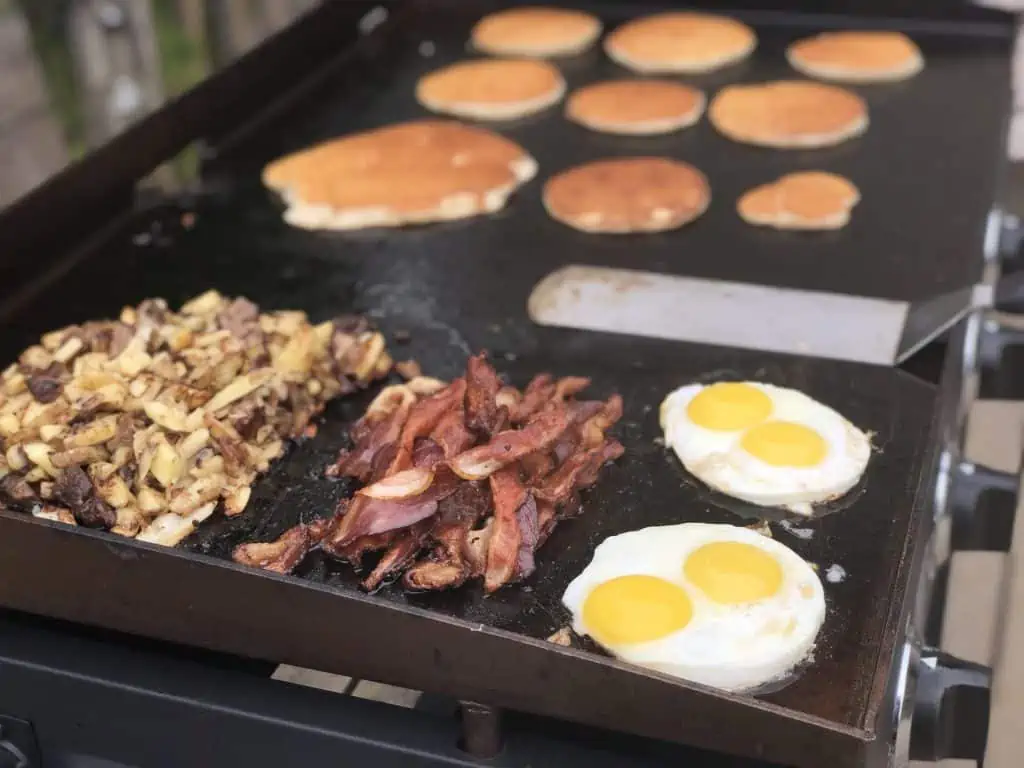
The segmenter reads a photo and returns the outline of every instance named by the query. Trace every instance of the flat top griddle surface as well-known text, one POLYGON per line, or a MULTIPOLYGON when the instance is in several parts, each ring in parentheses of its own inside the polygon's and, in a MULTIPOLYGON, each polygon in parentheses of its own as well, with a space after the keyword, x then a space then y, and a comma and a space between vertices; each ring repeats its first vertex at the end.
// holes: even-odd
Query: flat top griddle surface
MULTIPOLYGON (((585 515, 560 527, 539 554, 537 573, 526 583, 485 600, 477 586, 449 594, 408 597, 393 587, 379 593, 384 602, 423 606, 457 618, 542 638, 565 623, 560 594, 606 536, 650 525, 692 520, 743 523, 745 509, 710 495, 687 477, 674 458, 657 444, 657 408, 664 394, 687 381, 725 376, 758 379, 802 389, 876 434, 867 479, 850 497, 848 506, 811 523, 813 537, 805 540, 775 528, 781 540, 824 569, 838 563, 850 576, 827 587, 828 615, 813 662, 794 683, 764 698, 794 711, 858 729, 868 722, 888 612, 905 598, 898 576, 916 515, 925 513, 919 483, 932 465, 934 389, 889 369, 535 327, 524 315, 529 289, 545 274, 567 263, 593 263, 909 300, 971 281, 979 266, 978 248, 996 174, 995 149, 1003 115, 1005 52, 972 39, 946 35, 917 35, 929 63, 923 75, 902 85, 863 89, 874 111, 868 136, 834 150, 780 153, 735 145, 717 136, 707 123, 667 138, 637 140, 599 136, 563 122, 559 109, 500 129, 538 157, 542 178, 575 162, 612 154, 663 153, 689 160, 709 174, 715 198, 707 215, 686 229, 665 235, 603 238, 578 234, 548 219, 539 205, 539 181, 529 183, 498 216, 401 231, 330 234, 295 231, 281 221, 281 207, 257 182, 260 165, 278 154, 340 133, 424 115, 411 97, 418 75, 461 56, 470 18, 421 19, 415 34, 387 45, 366 41, 373 54, 344 75, 349 82, 283 123, 288 130, 254 142, 261 152, 237 157, 198 207, 195 227, 186 233, 169 221, 80 264, 34 300, 0 331, 0 351, 7 360, 42 331, 87 318, 109 316, 147 296, 164 296, 174 305, 209 287, 249 297, 268 308, 302 308, 318 319, 350 311, 366 312, 394 339, 398 330, 410 334, 407 345, 391 344, 396 358, 415 357, 431 376, 457 376, 470 352, 488 348, 499 371, 521 387, 534 372, 592 375, 594 395, 623 394, 628 410, 615 432, 628 452, 584 499, 585 515), (826 235, 786 235, 745 226, 734 214, 734 200, 745 188, 796 168, 824 168, 849 174, 865 196, 848 230, 826 235), (428 39, 437 49, 432 58, 422 56, 417 45, 428 39)), ((257 487, 248 511, 232 522, 218 518, 186 544, 189 549, 224 558, 238 541, 271 538, 299 520, 327 514, 348 486, 323 479, 322 470, 345 440, 344 430, 368 402, 365 396, 333 405, 317 437, 294 448, 257 487)), ((781 54, 786 43, 808 29, 760 28, 761 45, 753 61, 711 78, 692 80, 711 89, 726 83, 790 76, 781 54)), ((622 73, 595 53, 562 64, 572 86, 622 73)), ((299 575, 350 590, 356 579, 349 570, 313 556, 299 575)), ((544 680, 524 680, 518 695, 544 696, 544 680)), ((614 664, 607 681, 629 686, 630 669, 614 664)))
MULTIPOLYGON (((871 123, 865 135, 833 148, 813 150, 773 150, 738 144, 719 135, 704 116, 695 127, 661 137, 623 137, 598 134, 564 120, 562 104, 525 120, 490 124, 533 154, 540 163, 539 177, 514 196, 506 210, 487 225, 450 230, 444 246, 477 260, 498 242, 539 271, 556 266, 567 253, 577 262, 903 300, 920 299, 967 285, 981 274, 980 252, 986 218, 997 186, 1010 93, 1007 40, 931 31, 909 30, 922 49, 927 62, 923 73, 900 84, 853 87, 868 101, 871 123), (540 191, 545 179, 578 163, 602 157, 640 154, 666 155, 692 163, 707 174, 712 190, 711 208, 698 220, 680 231, 651 236, 614 237, 580 234, 550 219, 541 208, 540 191), (746 190, 795 170, 825 169, 849 176, 863 194, 848 227, 833 233, 786 233, 744 224, 735 212, 736 199, 746 190)), ((257 163, 330 137, 430 114, 414 101, 416 78, 438 67, 475 55, 465 47, 469 29, 480 12, 471 10, 425 14, 395 33, 396 40, 350 68, 345 98, 330 92, 262 147, 257 163)), ((822 28, 820 22, 778 24, 779 15, 771 15, 774 25, 757 25, 759 45, 751 59, 711 75, 675 78, 706 90, 709 99, 724 85, 802 77, 784 61, 787 44, 822 28)), ((599 80, 630 75, 597 48, 581 56, 558 61, 570 90, 599 80)), ((366 249, 365 235, 338 235, 324 256, 366 249)), ((389 245, 420 238, 420 232, 389 234, 389 245)), ((431 253, 439 238, 426 238, 420 246, 431 253)), ((607 28, 619 22, 608 17, 607 28)))

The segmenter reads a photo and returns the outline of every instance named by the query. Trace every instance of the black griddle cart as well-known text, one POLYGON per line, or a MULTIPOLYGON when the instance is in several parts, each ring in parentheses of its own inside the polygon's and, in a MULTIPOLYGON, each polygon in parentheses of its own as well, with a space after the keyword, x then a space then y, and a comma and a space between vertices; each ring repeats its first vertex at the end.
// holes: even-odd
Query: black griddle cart
MULTIPOLYGON (((418 75, 465 55, 467 29, 491 4, 468 2, 363 3, 334 0, 127 132, 0 216, 0 353, 9 360, 42 332, 160 295, 174 305, 211 286, 273 308, 300 307, 318 319, 343 310, 368 314, 433 376, 452 376, 472 350, 488 348, 500 371, 519 384, 539 369, 589 375, 600 395, 621 391, 628 406, 618 432, 628 452, 587 499, 587 515, 555 531, 528 586, 485 598, 476 590, 409 597, 393 586, 371 597, 358 592, 352 572, 314 556, 292 577, 239 568, 228 556, 239 541, 271 538, 296 522, 329 513, 342 489, 320 476, 366 399, 332 405, 316 438, 294 447, 258 486, 244 515, 231 520, 217 516, 175 551, 0 511, 0 712, 0 735, 32 765, 76 752, 136 765, 274 765, 368 758, 396 765, 475 765, 486 752, 495 765, 663 765, 698 759, 714 765, 883 766, 917 755, 972 756, 984 742, 987 672, 928 651, 930 603, 961 489, 959 448, 965 408, 976 389, 981 308, 902 369, 542 327, 526 318, 526 299, 535 283, 560 266, 578 262, 911 302, 997 279, 1002 223, 995 203, 1002 169, 1014 24, 1009 17, 952 3, 848 3, 823 10, 813 3, 732 3, 727 10, 757 27, 760 45, 750 62, 694 81, 711 92, 726 83, 786 77, 783 49, 792 39, 827 27, 903 28, 920 43, 929 65, 918 77, 898 85, 862 89, 873 113, 869 134, 839 148, 776 154, 729 144, 705 122, 676 136, 639 141, 585 134, 553 111, 498 128, 537 156, 542 177, 579 161, 608 154, 659 153, 691 160, 709 175, 717 203, 688 229, 647 238, 595 239, 568 230, 544 216, 535 180, 494 217, 401 231, 328 234, 290 230, 258 176, 267 160, 320 139, 424 114, 410 95, 418 75), (634 528, 686 519, 735 523, 737 512, 704 495, 655 442, 660 397, 686 380, 724 374, 799 387, 875 433, 880 450, 848 508, 818 519, 812 539, 779 536, 809 561, 842 567, 850 576, 828 590, 829 612, 812 665, 792 685, 757 698, 728 695, 637 670, 601 656, 543 640, 564 622, 559 596, 603 537, 634 528), (864 197, 847 231, 803 239, 740 226, 730 204, 743 189, 791 169, 822 166, 856 178, 864 197), (273 663, 288 663, 411 687, 431 694, 434 712, 400 712, 267 681, 273 663), (203 184, 189 194, 143 203, 132 193, 138 180, 192 141, 203 147, 203 184), (950 706, 973 716, 950 725, 950 706), (443 701, 462 701, 460 723, 443 701)), ((597 51, 560 64, 571 87, 616 73, 597 51)), ((609 26, 659 6, 593 2, 609 26)), ((971 515, 963 514, 955 530, 970 531, 971 515)))

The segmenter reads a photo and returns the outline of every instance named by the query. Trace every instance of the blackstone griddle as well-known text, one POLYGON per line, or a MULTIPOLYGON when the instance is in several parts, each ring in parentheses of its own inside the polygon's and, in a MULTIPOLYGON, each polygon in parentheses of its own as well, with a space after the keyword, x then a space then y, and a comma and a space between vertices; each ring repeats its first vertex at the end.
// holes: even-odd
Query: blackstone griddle
MULTIPOLYGON (((615 432, 628 451, 584 498, 585 515, 561 526, 539 553, 537 572, 524 584, 485 598, 477 586, 443 594, 408 596, 393 586, 367 597, 351 570, 315 554, 290 578, 233 565, 228 554, 239 542, 271 539, 295 523, 327 515, 351 486, 322 476, 373 393, 332 404, 316 437, 295 446, 257 486, 246 513, 232 521, 216 516, 179 549, 170 550, 0 511, 0 606, 194 647, 389 682, 470 702, 468 740, 493 727, 495 709, 507 709, 789 766, 880 766, 906 755, 914 677, 921 668, 917 632, 935 570, 931 541, 934 520, 945 517, 980 320, 977 313, 950 333, 932 381, 888 367, 538 326, 526 317, 527 296, 544 275, 570 264, 588 264, 913 302, 994 279, 993 212, 1009 103, 1010 19, 953 4, 856 3, 818 16, 794 3, 789 11, 725 9, 756 26, 761 44, 748 63, 690 81, 711 91, 727 83, 790 76, 782 51, 792 39, 829 27, 903 28, 921 45, 929 66, 906 84, 864 88, 873 122, 866 136, 832 150, 775 152, 735 145, 717 136, 707 122, 674 136, 639 140, 595 135, 564 121, 558 109, 498 127, 539 159, 541 174, 494 217, 404 230, 333 234, 293 230, 281 221, 282 206, 259 184, 259 170, 272 158, 331 136, 425 115, 411 96, 417 76, 464 56, 469 26, 492 6, 473 2, 369 4, 331 1, 304 20, 0 216, 4 302, 0 309, 0 357, 8 361, 47 329, 107 315, 149 296, 163 296, 174 306, 208 288, 248 296, 266 308, 301 308, 318 320, 345 310, 366 313, 388 334, 396 358, 415 358, 431 376, 457 376, 470 352, 487 348, 500 373, 520 386, 536 371, 592 376, 595 395, 623 394, 627 412, 615 432), (658 443, 657 407, 665 394, 683 383, 724 377, 755 379, 801 389, 875 433, 876 448, 864 483, 809 524, 809 540, 776 525, 777 537, 823 570, 838 564, 849 576, 826 586, 828 615, 812 662, 789 686, 757 697, 731 695, 633 668, 590 650, 562 648, 544 640, 568 621, 559 596, 606 536, 650 525, 689 521, 744 523, 758 511, 708 493, 658 443), (600 238, 576 233, 547 218, 539 202, 540 181, 556 171, 586 159, 631 153, 666 154, 693 162, 709 176, 715 198, 706 216, 681 231, 652 236, 600 238), (782 234, 742 225, 732 203, 748 187, 797 168, 825 168, 850 175, 864 195, 847 230, 821 235, 782 234), (204 184, 191 195, 131 209, 131 184, 182 146, 204 139, 204 184)), ((595 51, 559 64, 572 87, 622 73, 595 51)), ((654 4, 589 3, 609 25, 657 8, 654 4)))

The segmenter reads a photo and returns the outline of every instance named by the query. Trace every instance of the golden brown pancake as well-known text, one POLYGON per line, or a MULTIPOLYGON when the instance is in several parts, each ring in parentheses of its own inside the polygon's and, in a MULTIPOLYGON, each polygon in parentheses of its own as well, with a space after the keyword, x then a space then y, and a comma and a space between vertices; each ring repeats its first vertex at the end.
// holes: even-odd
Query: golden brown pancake
POLYGON ((678 228, 700 216, 707 208, 710 201, 710 189, 704 174, 687 164, 662 157, 633 157, 600 160, 574 167, 551 178, 544 186, 543 201, 545 208, 553 218, 581 231, 595 233, 655 232, 678 228))
POLYGON ((824 33, 792 43, 787 50, 787 59, 794 68, 809 76, 830 80, 863 83, 893 81, 908 78, 920 72, 925 63, 919 47, 903 33, 889 31, 844 31, 824 33))
POLYGON ((421 104, 432 111, 483 120, 501 120, 518 118, 538 112, 559 101, 565 93, 565 82, 558 70, 549 63, 526 59, 483 59, 456 63, 422 77, 417 85, 416 97, 421 104))
POLYGON ((539 58, 572 55, 577 54, 590 47, 600 35, 602 28, 601 22, 590 14, 572 10, 534 6, 530 6, 500 11, 486 16, 475 25, 471 33, 472 44, 479 51, 500 56, 518 56, 539 58))
POLYGON ((388 226, 465 217, 499 209, 516 188, 536 174, 536 163, 521 147, 491 131, 450 121, 428 119, 404 123, 339 138, 277 160, 264 168, 264 184, 281 194, 289 207, 284 218, 294 225, 305 228, 346 229, 379 226, 388 226))
POLYGON ((706 99, 700 90, 671 81, 630 79, 603 82, 581 88, 571 95, 566 105, 566 114, 569 119, 593 130, 616 134, 649 135, 666 133, 687 127, 697 122, 704 109, 706 99))
POLYGON ((769 184, 761 185, 750 190, 739 199, 737 206, 738 213, 747 223, 774 227, 780 229, 839 229, 848 223, 851 210, 860 201, 860 193, 854 184, 844 177, 830 173, 818 171, 809 171, 788 174, 769 184))
POLYGON ((863 133, 868 126, 868 111, 865 102, 857 95, 841 87, 804 81, 777 81, 765 84, 728 86, 717 94, 709 107, 709 119, 720 133, 738 142, 778 148, 807 148, 831 146, 863 133))
POLYGON ((756 36, 750 27, 731 18, 694 12, 667 12, 649 16, 626 23, 615 30, 606 38, 604 47, 609 57, 622 66, 641 73, 700 73, 715 70, 746 58, 756 47, 756 36))

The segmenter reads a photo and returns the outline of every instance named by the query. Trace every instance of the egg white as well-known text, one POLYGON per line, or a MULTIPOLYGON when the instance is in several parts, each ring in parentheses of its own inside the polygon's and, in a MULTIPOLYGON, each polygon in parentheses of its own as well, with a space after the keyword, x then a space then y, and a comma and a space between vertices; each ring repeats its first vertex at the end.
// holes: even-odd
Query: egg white
POLYGON ((611 654, 625 661, 683 679, 734 692, 748 691, 783 677, 810 655, 825 615, 825 600, 821 581, 811 566, 787 547, 756 532, 731 525, 688 523, 676 525, 651 527, 611 537, 596 548, 592 561, 570 584, 563 596, 563 603, 573 615, 573 629, 577 634, 593 636, 583 619, 583 606, 592 589, 605 582, 624 575, 646 575, 659 577, 685 589, 692 603, 693 615, 686 627, 659 639, 645 643, 604 645, 611 654), (763 601, 739 605, 725 605, 714 602, 686 579, 683 569, 687 555, 709 542, 732 541, 751 544, 771 555, 782 567, 783 579, 779 592, 763 601))
POLYGON ((769 464, 748 453, 740 444, 746 430, 722 431, 705 429, 690 420, 686 410, 690 401, 706 387, 702 384, 687 385, 672 392, 662 403, 660 417, 666 444, 671 446, 687 470, 711 488, 757 505, 785 508, 809 516, 813 505, 840 497, 856 485, 866 469, 871 450, 869 437, 834 410, 795 390, 757 382, 744 382, 768 394, 774 407, 768 419, 797 422, 815 430, 827 442, 827 455, 821 463, 812 467, 782 467, 769 464))

